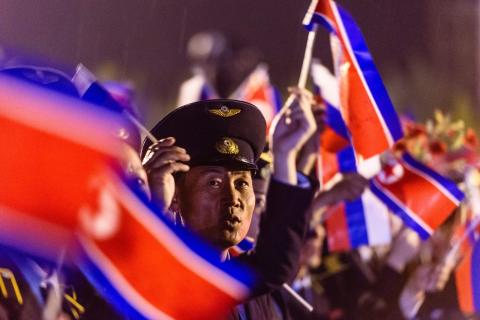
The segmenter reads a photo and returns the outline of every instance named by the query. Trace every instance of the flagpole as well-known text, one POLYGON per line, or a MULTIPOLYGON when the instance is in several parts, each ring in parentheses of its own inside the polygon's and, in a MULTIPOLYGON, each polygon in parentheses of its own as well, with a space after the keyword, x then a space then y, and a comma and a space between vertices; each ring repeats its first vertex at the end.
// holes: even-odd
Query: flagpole
MULTIPOLYGON (((300 74, 299 79, 297 85, 300 89, 305 89, 310 69, 312 59, 314 42, 316 37, 317 27, 316 23, 312 23, 312 18, 314 14, 318 4, 318 0, 312 0, 308 8, 305 16, 303 20, 303 25, 309 29, 305 51, 300 74)), ((293 102, 295 97, 291 94, 280 111, 281 114, 286 111, 293 102)))
POLYGON ((312 59, 314 43, 316 37, 317 27, 318 26, 314 25, 312 30, 308 32, 308 36, 307 40, 306 47, 302 64, 302 67, 298 82, 298 87, 302 89, 306 87, 306 85, 310 69, 312 59))
MULTIPOLYGON (((310 69, 313 53, 313 49, 316 36, 317 26, 313 24, 312 29, 308 34, 306 46, 300 74, 299 79, 297 85, 300 89, 305 89, 310 69)), ((292 104, 295 98, 295 95, 290 95, 286 101, 280 113, 285 112, 292 104)))
POLYGON ((312 305, 310 304, 304 299, 287 284, 285 283, 283 283, 282 287, 294 298, 304 307, 310 312, 312 312, 314 309, 312 305))

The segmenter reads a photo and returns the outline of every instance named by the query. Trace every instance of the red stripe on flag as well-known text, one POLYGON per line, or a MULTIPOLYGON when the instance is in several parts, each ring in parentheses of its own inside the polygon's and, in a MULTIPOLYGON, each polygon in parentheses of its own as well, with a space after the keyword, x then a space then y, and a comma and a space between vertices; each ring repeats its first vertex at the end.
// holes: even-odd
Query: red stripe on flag
MULTIPOLYGON (((351 133, 352 143, 355 149, 365 158, 369 158, 389 148, 391 144, 388 141, 383 127, 375 109, 372 105, 371 99, 367 93, 357 70, 353 67, 349 56, 350 61, 343 63, 340 69, 341 76, 340 78, 341 106, 343 107, 342 114, 351 133)), ((348 52, 344 50, 344 54, 348 56, 348 52)))
POLYGON ((462 259, 456 268, 455 272, 455 276, 457 291, 457 295, 460 308, 464 313, 469 314, 475 312, 474 304, 473 299, 473 292, 471 275, 472 275, 471 265, 472 261, 472 248, 470 245, 469 248, 462 247, 463 257, 462 259))
POLYGON ((329 250, 334 251, 346 251, 351 249, 351 247, 347 221, 345 213, 345 205, 343 202, 329 208, 325 214, 329 217, 326 220, 326 225, 327 235, 329 250))
POLYGON ((367 159, 388 149, 393 145, 392 138, 382 116, 377 108, 376 102, 369 91, 368 85, 360 72, 360 67, 357 63, 347 35, 335 4, 332 0, 323 0, 317 5, 316 12, 326 16, 334 26, 336 31, 336 35, 339 39, 341 43, 342 57, 339 68, 340 76, 340 98, 342 111, 342 115, 351 133, 351 138, 355 151, 367 159))
POLYGON ((331 153, 335 153, 340 151, 347 147, 349 145, 349 141, 336 133, 333 129, 328 126, 326 126, 324 131, 321 134, 321 147, 327 151, 331 153))
POLYGON ((319 168, 318 169, 319 181, 324 185, 328 183, 339 171, 339 167, 337 155, 334 153, 327 152, 321 148, 320 152, 320 156, 318 159, 318 164, 319 168))
POLYGON ((404 166, 404 173, 401 179, 391 184, 382 183, 378 178, 377 180, 383 187, 397 198, 400 202, 417 216, 433 230, 443 223, 445 220, 457 206, 434 185, 427 180, 413 172, 404 166))

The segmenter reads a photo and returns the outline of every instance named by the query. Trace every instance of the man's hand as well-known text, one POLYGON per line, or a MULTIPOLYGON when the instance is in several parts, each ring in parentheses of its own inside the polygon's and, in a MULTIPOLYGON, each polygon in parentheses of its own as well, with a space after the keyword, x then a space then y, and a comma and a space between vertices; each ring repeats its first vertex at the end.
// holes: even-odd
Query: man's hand
POLYGON ((146 153, 143 163, 143 165, 147 173, 149 184, 151 188, 152 200, 157 202, 165 212, 169 209, 175 192, 175 183, 173 175, 176 172, 186 172, 190 169, 189 166, 178 161, 189 161, 190 157, 187 153, 185 149, 178 147, 174 145, 175 141, 174 137, 170 137, 165 139, 160 140, 157 144, 153 144, 146 153))
POLYGON ((387 259, 387 264, 399 273, 403 272, 406 265, 419 253, 421 242, 421 240, 417 233, 409 228, 404 228, 394 239, 392 244, 392 248, 387 259))
POLYGON ((319 154, 320 146, 320 137, 325 127, 325 107, 322 102, 316 101, 316 103, 312 105, 312 110, 316 124, 317 129, 313 135, 309 138, 302 148, 297 159, 297 169, 308 177, 315 166, 319 154))
POLYGON ((295 88, 291 90, 294 100, 292 105, 276 116, 272 125, 271 143, 274 156, 274 169, 273 176, 279 181, 286 183, 295 185, 297 184, 296 169, 296 157, 303 146, 316 130, 316 124, 311 105, 315 103, 311 93, 304 89, 295 88))
POLYGON ((324 213, 329 212, 322 209, 327 206, 331 206, 343 201, 352 201, 360 197, 363 192, 368 185, 368 180, 359 174, 354 173, 344 175, 342 179, 329 190, 318 193, 313 200, 311 205, 311 209, 315 214, 321 214, 320 219, 324 220, 328 218, 324 213))

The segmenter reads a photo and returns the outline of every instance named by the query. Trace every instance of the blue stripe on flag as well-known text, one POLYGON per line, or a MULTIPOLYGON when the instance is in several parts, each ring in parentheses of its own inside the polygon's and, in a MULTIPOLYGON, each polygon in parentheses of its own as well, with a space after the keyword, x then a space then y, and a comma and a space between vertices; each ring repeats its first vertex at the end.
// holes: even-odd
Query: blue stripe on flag
POLYGON ((357 172, 356 160, 354 150, 351 146, 349 146, 337 153, 337 159, 340 173, 346 173, 357 172))
POLYGON ((392 137, 395 141, 401 138, 403 134, 400 122, 393 105, 390 99, 383 83, 361 32, 351 16, 344 9, 337 5, 341 20, 337 23, 343 23, 348 39, 344 40, 349 41, 351 46, 354 57, 351 57, 356 60, 366 81, 370 91, 374 99, 392 137))
POLYGON ((371 180, 369 185, 372 192, 389 207, 390 210, 401 218, 405 224, 417 232, 424 241, 430 237, 430 233, 426 230, 420 225, 401 207, 386 194, 381 190, 381 187, 377 186, 374 180, 371 180))
POLYGON ((430 168, 421 163, 416 160, 408 153, 404 153, 402 158, 407 164, 420 171, 424 173, 436 181, 440 184, 446 189, 448 190, 452 197, 458 200, 459 202, 463 200, 465 196, 464 194, 457 186, 454 182, 442 176, 430 168))
POLYGON ((280 92, 276 87, 272 85, 271 88, 273 98, 274 102, 275 112, 276 114, 281 108, 283 103, 282 100, 280 92))
POLYGON ((349 140, 349 137, 348 130, 345 123, 339 110, 330 104, 331 103, 326 102, 326 121, 327 125, 331 128, 339 135, 348 140, 349 140))
POLYGON ((89 259, 84 252, 85 256, 79 266, 81 270, 88 280, 106 300, 110 303, 123 315, 131 319, 148 320, 146 316, 138 312, 138 309, 132 306, 112 284, 110 280, 108 280, 100 269, 89 259))
POLYGON ((473 300, 474 308, 476 312, 480 312, 480 240, 476 242, 475 247, 473 247, 471 263, 472 263, 471 268, 471 280, 473 300))
POLYGON ((361 198, 351 201, 345 201, 345 207, 347 222, 350 240, 351 248, 356 248, 362 245, 366 245, 369 243, 364 212, 363 204, 361 198))

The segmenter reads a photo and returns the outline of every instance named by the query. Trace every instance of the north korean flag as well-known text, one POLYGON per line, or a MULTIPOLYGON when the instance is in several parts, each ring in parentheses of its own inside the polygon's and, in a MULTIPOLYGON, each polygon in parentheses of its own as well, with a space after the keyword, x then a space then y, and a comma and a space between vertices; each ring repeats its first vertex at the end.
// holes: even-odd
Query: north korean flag
POLYGON ((370 187, 373 192, 395 213, 401 217, 405 224, 417 231, 422 239, 427 239, 447 218, 459 205, 464 197, 463 192, 458 188, 454 182, 444 177, 416 160, 406 152, 402 158, 387 165, 375 178, 371 180, 370 187))
POLYGON ((338 39, 339 51, 332 47, 333 60, 339 64, 337 68, 339 73, 341 102, 342 114, 351 136, 351 140, 356 153, 362 158, 367 159, 392 147, 403 135, 399 119, 394 108, 361 33, 355 22, 347 12, 333 1, 329 0, 312 1, 312 10, 307 13, 304 23, 308 29, 312 29, 314 25, 319 24, 325 27, 333 37, 338 39))

